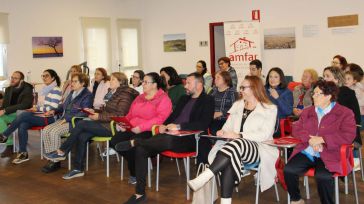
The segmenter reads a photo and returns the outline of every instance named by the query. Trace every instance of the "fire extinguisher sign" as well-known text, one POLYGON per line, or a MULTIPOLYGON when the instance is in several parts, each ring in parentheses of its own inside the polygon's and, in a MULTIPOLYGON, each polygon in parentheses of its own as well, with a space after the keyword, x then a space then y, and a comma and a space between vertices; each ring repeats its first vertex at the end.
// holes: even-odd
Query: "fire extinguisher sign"
POLYGON ((260 23, 260 10, 252 10, 252 20, 258 20, 260 23))

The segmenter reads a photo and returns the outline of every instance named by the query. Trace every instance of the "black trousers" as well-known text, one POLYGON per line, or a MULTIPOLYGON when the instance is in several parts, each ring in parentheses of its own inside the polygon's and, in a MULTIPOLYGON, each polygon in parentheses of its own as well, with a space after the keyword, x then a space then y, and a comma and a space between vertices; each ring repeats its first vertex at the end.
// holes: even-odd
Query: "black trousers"
POLYGON ((135 143, 136 149, 135 160, 136 158, 136 176, 137 180, 136 189, 136 193, 141 195, 145 195, 146 178, 148 169, 148 158, 156 155, 164 151, 169 150, 176 152, 191 152, 195 151, 196 145, 195 139, 194 135, 181 137, 164 134, 160 134, 146 140, 139 140, 135 143))
MULTIPOLYGON (((208 162, 208 155, 211 150, 213 145, 215 142, 216 141, 206 138, 200 138, 198 145, 199 145, 199 153, 197 156, 197 162, 198 164, 202 163, 207 164, 208 162)), ((221 129, 226 121, 227 120, 213 120, 211 124, 209 130, 210 128, 211 135, 216 135, 216 132, 221 129)), ((203 134, 205 134, 204 132, 203 134)))
POLYGON ((88 141, 93 137, 96 136, 102 136, 109 137, 112 135, 111 131, 107 129, 103 126, 102 125, 100 121, 93 121, 83 120, 78 122, 75 128, 74 128, 70 131, 70 135, 65 142, 61 145, 60 150, 64 151, 67 154, 72 149, 73 145, 76 145, 77 149, 76 157, 74 161, 74 169, 80 170, 83 171, 84 169, 84 162, 86 153, 86 149, 88 141))
POLYGON ((328 204, 334 204, 334 182, 333 173, 329 172, 325 167, 325 165, 320 158, 316 158, 314 162, 310 161, 303 153, 299 153, 293 157, 287 164, 284 169, 284 175, 288 190, 292 201, 297 201, 301 199, 299 187, 299 176, 303 176, 306 171, 311 168, 315 168, 315 178, 317 185, 317 187, 320 198, 321 203, 328 204))
MULTIPOLYGON (((114 149, 115 145, 121 142, 137 139, 143 140, 152 137, 152 133, 150 131, 142 132, 138 134, 134 134, 136 133, 125 131, 127 132, 119 132, 114 136, 110 142, 110 147, 114 149)), ((128 168, 130 176, 136 177, 135 168, 135 148, 133 148, 128 151, 118 152, 121 155, 127 160, 128 164, 128 168)))

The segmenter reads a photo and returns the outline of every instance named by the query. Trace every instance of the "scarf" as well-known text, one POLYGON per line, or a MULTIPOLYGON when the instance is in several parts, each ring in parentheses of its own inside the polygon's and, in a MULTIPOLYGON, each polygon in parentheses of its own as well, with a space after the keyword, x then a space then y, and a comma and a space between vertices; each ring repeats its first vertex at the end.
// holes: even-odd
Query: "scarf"
POLYGON ((57 86, 57 83, 55 79, 52 83, 46 86, 41 90, 40 94, 41 96, 45 96, 52 90, 57 86))

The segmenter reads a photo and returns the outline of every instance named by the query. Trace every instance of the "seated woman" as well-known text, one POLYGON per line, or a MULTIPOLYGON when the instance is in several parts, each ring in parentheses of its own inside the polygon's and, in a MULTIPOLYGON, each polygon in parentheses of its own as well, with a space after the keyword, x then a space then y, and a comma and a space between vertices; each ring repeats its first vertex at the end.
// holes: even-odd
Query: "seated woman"
MULTIPOLYGON (((172 105, 171 101, 166 93, 162 89, 162 80, 158 74, 154 72, 146 74, 143 80, 143 94, 139 95, 132 104, 128 113, 126 116, 133 128, 129 131, 126 131, 124 128, 120 127, 121 131, 114 136, 110 142, 110 146, 113 147, 120 142, 131 140, 135 138, 146 139, 152 137, 151 129, 153 125, 159 125, 163 123, 170 114, 172 109, 172 105)), ((128 162, 129 175, 130 175, 128 183, 132 184, 136 184, 135 171, 135 152, 134 148, 128 151, 118 151, 128 162)))
POLYGON ((166 86, 166 89, 170 98, 172 102, 173 110, 175 109, 177 103, 181 96, 182 96, 186 94, 186 92, 182 83, 182 81, 177 72, 173 67, 165 67, 160 70, 160 76, 164 78, 166 86))
POLYGON ((73 65, 69 70, 69 80, 65 81, 62 88, 62 102, 64 102, 68 96, 71 91, 72 91, 71 88, 71 79, 72 75, 78 73, 82 73, 82 69, 80 65, 73 65))
POLYGON ((316 83, 318 79, 318 75, 316 71, 313 69, 305 69, 302 75, 301 81, 302 83, 294 88, 293 93, 293 101, 294 99, 293 106, 293 114, 296 116, 300 116, 300 115, 305 107, 306 108, 312 105, 312 99, 311 92, 313 91, 312 87, 314 83, 316 83))
POLYGON ((141 70, 135 70, 132 76, 131 81, 132 88, 133 88, 141 94, 143 93, 143 89, 142 82, 144 78, 144 74, 145 75, 143 71, 141 70))
POLYGON ((357 149, 358 148, 362 145, 362 142, 360 134, 360 128, 361 120, 360 109, 358 101, 355 92, 348 87, 344 86, 345 80, 343 71, 339 68, 335 67, 327 67, 324 69, 323 76, 325 81, 331 81, 335 83, 339 88, 339 92, 337 97, 337 101, 339 104, 344 106, 352 110, 355 116, 356 126, 357 124, 357 129, 356 136, 354 140, 354 145, 357 149))
POLYGON ((87 117, 91 120, 82 120, 77 123, 76 127, 71 130, 70 135, 64 143, 56 151, 46 154, 46 158, 54 162, 65 160, 66 156, 75 144, 77 144, 77 151, 72 170, 63 176, 63 179, 71 179, 77 177, 84 176, 84 161, 87 142, 94 136, 102 136, 109 137, 112 135, 110 127, 111 116, 123 116, 127 113, 132 102, 138 94, 138 92, 128 86, 128 80, 125 74, 118 72, 111 73, 110 86, 110 92, 105 96, 107 99, 106 105, 102 110, 86 109, 86 110, 92 113, 87 117))
POLYGON ((293 97, 292 93, 287 87, 287 83, 286 83, 284 74, 281 68, 276 67, 269 70, 266 80, 265 88, 270 100, 276 105, 278 109, 277 120, 275 128, 275 132, 274 135, 275 137, 280 135, 279 123, 280 119, 285 118, 291 115, 293 110, 293 97))
POLYGON ((300 139, 303 142, 296 146, 287 164, 284 169, 284 176, 291 199, 292 203, 299 204, 304 203, 301 197, 299 189, 299 176, 301 176, 311 168, 315 168, 315 178, 317 183, 317 187, 321 203, 334 203, 334 183, 333 172, 342 173, 340 162, 340 146, 343 144, 351 144, 355 136, 356 129, 354 115, 351 110, 343 106, 336 102, 339 89, 333 82, 329 82, 319 81, 314 88, 313 97, 314 105, 304 110, 301 115, 299 120, 293 124, 293 136, 300 139))
POLYGON ((335 55, 333 58, 332 63, 331 61, 331 66, 334 67, 336 67, 343 71, 345 71, 346 65, 348 64, 346 58, 343 56, 339 55, 335 55))
POLYGON ((276 122, 277 108, 269 99, 264 90, 263 84, 260 78, 256 76, 245 76, 240 89, 242 95, 242 99, 234 103, 232 107, 229 111, 230 115, 222 129, 217 132, 217 136, 232 139, 229 143, 219 139, 209 154, 209 159, 210 167, 207 169, 196 178, 188 182, 188 185, 195 191, 202 187, 215 175, 221 172, 221 203, 226 204, 231 203, 232 192, 236 182, 240 182, 242 175, 242 169, 244 164, 255 164, 260 162, 261 190, 263 191, 269 188, 274 184, 276 174, 275 167, 275 163, 278 157, 278 149, 262 143, 264 141, 273 139, 274 126, 276 122))
POLYGON ((99 109, 106 105, 105 104, 104 98, 107 93, 110 86, 109 77, 107 74, 107 71, 103 68, 97 68, 94 75, 94 79, 91 82, 89 89, 92 93, 94 99, 93 102, 93 108, 98 110, 99 109))
MULTIPOLYGON (((234 102, 238 99, 238 94, 232 86, 232 80, 229 72, 225 71, 218 71, 215 76, 215 85, 209 94, 214 97, 215 104, 214 107, 214 118, 209 127, 210 132, 212 135, 216 135, 216 132, 222 128, 226 121, 228 116, 228 111, 232 106, 234 102)), ((207 163, 207 158, 213 144, 211 140, 207 138, 201 138, 199 141, 199 150, 198 159, 197 163, 207 163)))
POLYGON ((213 79, 211 75, 208 71, 207 69, 206 62, 202 60, 199 60, 196 64, 196 72, 202 75, 204 79, 204 89, 206 93, 208 93, 210 92, 212 87, 213 79))
POLYGON ((7 138, 18 128, 19 152, 16 158, 11 163, 18 164, 29 160, 27 149, 28 135, 28 129, 34 126, 45 126, 54 122, 55 120, 50 111, 57 109, 61 100, 61 90, 60 86, 61 82, 59 77, 55 71, 51 69, 48 69, 43 72, 42 77, 43 81, 46 86, 41 90, 39 97, 38 104, 32 108, 20 114, 0 136, 0 142, 6 142, 7 138), (41 112, 44 114, 35 113, 33 112, 41 112))

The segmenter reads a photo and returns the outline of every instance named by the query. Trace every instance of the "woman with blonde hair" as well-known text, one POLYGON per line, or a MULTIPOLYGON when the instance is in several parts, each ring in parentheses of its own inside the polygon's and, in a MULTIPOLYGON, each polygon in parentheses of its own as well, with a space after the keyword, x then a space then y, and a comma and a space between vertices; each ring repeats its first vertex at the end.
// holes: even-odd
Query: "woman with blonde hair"
POLYGON ((188 185, 195 191, 199 189, 203 186, 215 175, 221 172, 221 203, 226 204, 231 203, 232 192, 236 182, 241 182, 244 164, 260 164, 261 171, 260 175, 262 179, 260 181, 262 191, 271 187, 275 181, 276 171, 271 171, 275 169, 275 163, 279 155, 278 149, 262 143, 264 141, 273 139, 273 135, 277 114, 277 107, 269 100, 262 82, 260 78, 256 76, 246 76, 240 87, 240 91, 242 95, 242 99, 234 103, 232 107, 229 111, 230 115, 222 129, 217 132, 217 136, 230 139, 233 141, 227 142, 220 140, 214 146, 209 155, 209 159, 210 167, 196 178, 188 182, 188 185))
POLYGON ((313 84, 317 82, 318 78, 318 74, 314 69, 308 68, 310 69, 305 69, 302 75, 301 80, 302 84, 299 85, 294 88, 293 93, 293 114, 297 116, 298 116, 302 113, 303 109, 308 107, 312 105, 312 99, 311 92, 313 91, 312 86, 313 84))

